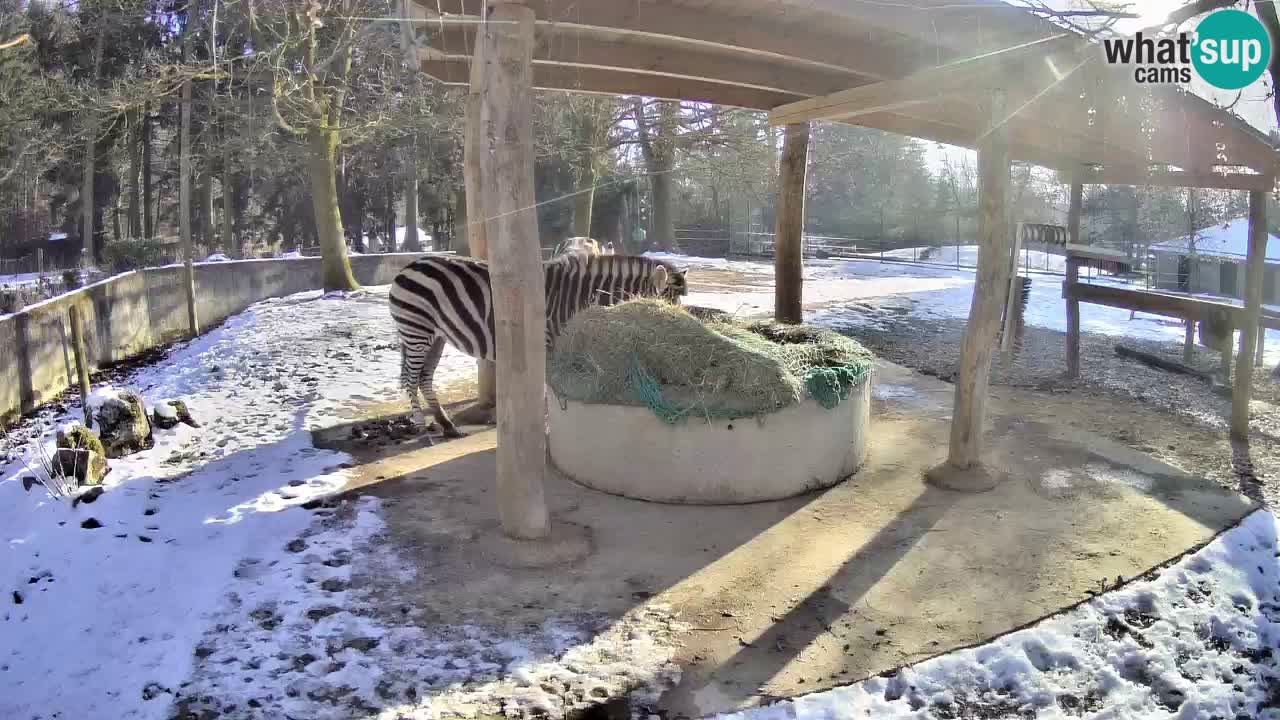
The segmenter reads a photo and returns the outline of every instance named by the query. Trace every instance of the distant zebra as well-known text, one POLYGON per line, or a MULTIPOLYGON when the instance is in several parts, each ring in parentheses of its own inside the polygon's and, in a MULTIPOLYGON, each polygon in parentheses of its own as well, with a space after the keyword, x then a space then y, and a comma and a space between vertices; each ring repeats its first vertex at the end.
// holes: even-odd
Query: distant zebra
MULTIPOLYGON (((401 341, 401 388, 410 398, 415 423, 426 425, 419 393, 426 399, 427 405, 447 438, 462 436, 434 395, 433 377, 447 341, 462 352, 479 359, 494 360, 494 319, 488 263, 474 259, 443 256, 426 256, 398 272, 390 291, 390 310, 401 341)), ((588 305, 610 305, 631 297, 661 297, 676 304, 688 292, 685 272, 669 262, 634 256, 600 255, 572 252, 544 262, 547 321, 546 340, 548 348, 568 320, 588 305)))

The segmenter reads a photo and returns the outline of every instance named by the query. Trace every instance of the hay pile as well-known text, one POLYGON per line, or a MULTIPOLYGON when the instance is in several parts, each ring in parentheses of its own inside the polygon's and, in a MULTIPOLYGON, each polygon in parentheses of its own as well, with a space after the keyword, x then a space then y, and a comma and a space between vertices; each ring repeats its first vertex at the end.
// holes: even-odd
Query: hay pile
POLYGON ((548 383, 559 397, 580 402, 649 406, 662 420, 674 423, 687 416, 740 417, 769 413, 811 396, 826 408, 834 408, 871 369, 874 357, 858 343, 831 331, 805 326, 788 326, 765 322, 701 321, 682 309, 658 300, 636 300, 609 307, 594 307, 576 315, 557 339, 548 363, 548 383))

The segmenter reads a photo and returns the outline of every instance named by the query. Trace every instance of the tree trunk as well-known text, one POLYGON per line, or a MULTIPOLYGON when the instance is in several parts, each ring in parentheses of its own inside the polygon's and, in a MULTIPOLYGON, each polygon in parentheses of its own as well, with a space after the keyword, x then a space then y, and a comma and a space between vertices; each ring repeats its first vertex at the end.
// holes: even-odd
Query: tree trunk
POLYGON ((779 169, 778 195, 775 240, 775 320, 782 323, 799 324, 802 320, 802 254, 805 213, 805 182, 809 136, 809 123, 793 123, 786 126, 784 147, 779 169))
MULTIPOLYGON (((99 131, 99 124, 97 114, 91 110, 87 113, 86 126, 86 135, 84 149, 84 164, 81 191, 81 220, 82 246, 86 262, 92 264, 99 253, 95 243, 95 209, 96 201, 94 187, 94 179, 96 168, 96 144, 99 131)), ((93 56, 93 80, 95 86, 100 75, 104 46, 105 32, 99 32, 96 39, 93 56)))
MULTIPOLYGON (((191 94, 191 81, 187 80, 182 84, 180 111, 180 150, 179 154, 180 192, 180 238, 184 264, 184 276, 190 336, 195 338, 199 333, 199 329, 194 286, 193 251, 193 242, 191 222, 191 175, 192 171, 190 130, 192 107, 191 94)), ((184 38, 184 60, 186 42, 184 38)))
POLYGON ((222 191, 222 246, 230 255, 234 259, 239 259, 243 257, 243 250, 242 243, 235 237, 233 227, 233 189, 230 154, 224 142, 222 154, 222 177, 221 181, 222 191))
POLYGON ((670 176, 668 172, 656 169, 651 177, 651 184, 653 204, 652 213, 652 237, 662 251, 678 251, 678 245, 675 240, 675 233, 672 209, 672 196, 670 176))
POLYGON ((324 291, 350 291, 360 287, 353 276, 343 237, 342 222, 339 209, 336 181, 336 156, 338 140, 336 131, 316 125, 308 130, 308 161, 314 217, 322 259, 322 278, 324 291))
POLYGON ((153 145, 151 112, 148 104, 144 109, 142 125, 143 137, 142 181, 143 185, 143 237, 149 239, 155 236, 155 218, 153 211, 152 155, 153 145))
MULTIPOLYGON (((214 226, 214 204, 213 179, 214 175, 211 157, 206 157, 206 167, 201 176, 200 193, 200 203, 201 233, 205 252, 215 252, 218 244, 214 226)), ((206 147, 206 156, 210 154, 206 147)))
POLYGON ((398 249, 395 244, 395 209, 394 190, 395 184, 388 177, 385 196, 385 202, 382 226, 385 240, 384 248, 395 253, 398 249))
POLYGON ((141 114, 133 111, 130 115, 130 150, 129 154, 130 164, 128 183, 128 237, 136 239, 142 235, 142 228, 139 184, 142 160, 143 132, 141 125, 141 114))
POLYGON ((418 170, 416 134, 411 139, 407 160, 407 176, 405 180, 405 241, 403 251, 408 252, 421 252, 423 248, 420 239, 418 229, 419 222, 418 201, 418 170))
POLYGON ((590 237, 593 208, 595 177, 595 164, 590 150, 583 150, 580 156, 578 169, 579 173, 578 190, 574 197, 573 234, 578 237, 590 237))

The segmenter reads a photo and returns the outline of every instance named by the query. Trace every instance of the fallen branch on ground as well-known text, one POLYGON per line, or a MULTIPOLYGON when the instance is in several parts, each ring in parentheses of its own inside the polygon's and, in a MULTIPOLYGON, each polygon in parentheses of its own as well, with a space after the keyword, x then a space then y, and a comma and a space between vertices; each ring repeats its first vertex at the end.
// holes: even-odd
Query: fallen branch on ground
POLYGON ((1172 372, 1193 376, 1211 384, 1216 380, 1214 373, 1201 370, 1148 353, 1125 347, 1121 345, 1115 345, 1115 351, 1118 356, 1135 359, 1149 366, 1172 372))

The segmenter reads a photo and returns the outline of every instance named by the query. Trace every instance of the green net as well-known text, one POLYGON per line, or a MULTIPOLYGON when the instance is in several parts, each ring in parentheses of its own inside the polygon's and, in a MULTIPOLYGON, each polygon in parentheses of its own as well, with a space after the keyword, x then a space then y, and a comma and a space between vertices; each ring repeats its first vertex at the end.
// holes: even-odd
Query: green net
POLYGON ((581 402, 647 406, 663 421, 675 424, 688 417, 731 418, 768 414, 809 397, 828 410, 838 406, 871 370, 874 357, 858 343, 835 332, 809 326, 780 325, 770 322, 701 321, 680 308, 658 300, 637 300, 609 307, 594 307, 575 316, 558 337, 548 363, 548 383, 560 398, 581 402))

